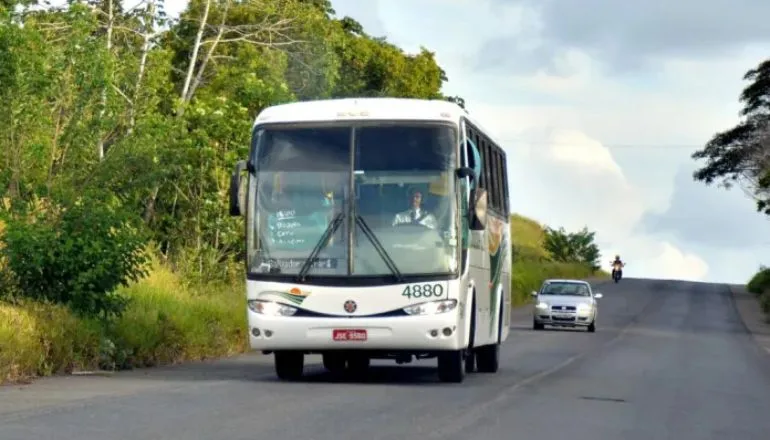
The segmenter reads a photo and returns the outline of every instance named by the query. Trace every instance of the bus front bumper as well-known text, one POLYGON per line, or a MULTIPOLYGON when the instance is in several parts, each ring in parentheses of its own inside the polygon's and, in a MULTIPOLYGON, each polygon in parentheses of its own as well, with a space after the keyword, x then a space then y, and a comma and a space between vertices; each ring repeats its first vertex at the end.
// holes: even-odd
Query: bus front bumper
POLYGON ((249 310, 248 315, 250 347, 254 350, 299 350, 310 351, 343 350, 428 351, 457 350, 464 347, 464 331, 461 327, 458 312, 453 312, 431 315, 379 318, 317 318, 263 315, 249 310))

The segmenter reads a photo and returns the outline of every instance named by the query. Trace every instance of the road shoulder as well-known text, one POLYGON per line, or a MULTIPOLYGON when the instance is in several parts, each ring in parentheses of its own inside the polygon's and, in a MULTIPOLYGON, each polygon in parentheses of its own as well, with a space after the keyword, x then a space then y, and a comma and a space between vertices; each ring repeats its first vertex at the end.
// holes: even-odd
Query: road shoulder
POLYGON ((767 321, 761 310, 759 302, 756 296, 746 290, 745 286, 741 285, 728 285, 735 303, 736 308, 740 317, 748 331, 753 337, 757 344, 770 354, 770 325, 767 321))

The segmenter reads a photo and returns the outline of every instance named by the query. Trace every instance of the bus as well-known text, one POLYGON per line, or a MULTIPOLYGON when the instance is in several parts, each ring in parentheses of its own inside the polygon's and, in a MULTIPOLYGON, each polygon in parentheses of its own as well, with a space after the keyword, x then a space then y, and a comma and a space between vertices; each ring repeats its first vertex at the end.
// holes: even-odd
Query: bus
POLYGON ((364 374, 373 359, 389 359, 399 364, 436 357, 438 378, 443 382, 462 382, 469 372, 497 373, 500 347, 508 337, 510 324, 511 248, 506 154, 480 122, 461 107, 449 101, 396 98, 345 98, 288 103, 265 108, 254 120, 248 157, 236 163, 231 177, 229 199, 231 215, 245 218, 246 300, 250 349, 274 356, 275 373, 281 380, 298 380, 304 375, 305 355, 320 355, 325 368, 335 374, 364 374))

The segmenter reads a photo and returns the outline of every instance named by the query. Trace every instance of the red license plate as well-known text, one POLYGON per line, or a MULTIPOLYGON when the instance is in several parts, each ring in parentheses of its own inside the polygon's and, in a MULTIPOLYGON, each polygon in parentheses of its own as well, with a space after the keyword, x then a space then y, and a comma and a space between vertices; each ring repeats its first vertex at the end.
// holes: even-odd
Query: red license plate
POLYGON ((333 332, 333 341, 367 341, 367 331, 363 329, 334 329, 333 332))

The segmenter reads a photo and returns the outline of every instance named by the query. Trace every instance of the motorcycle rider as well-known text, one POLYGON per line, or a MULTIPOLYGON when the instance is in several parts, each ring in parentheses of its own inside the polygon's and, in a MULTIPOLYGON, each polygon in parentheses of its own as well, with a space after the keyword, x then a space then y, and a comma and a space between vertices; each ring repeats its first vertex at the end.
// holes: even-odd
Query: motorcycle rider
POLYGON ((618 265, 621 269, 621 272, 624 265, 619 255, 616 255, 614 261, 611 262, 612 270, 612 275, 614 279, 614 277, 616 269, 615 269, 618 265))

